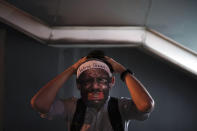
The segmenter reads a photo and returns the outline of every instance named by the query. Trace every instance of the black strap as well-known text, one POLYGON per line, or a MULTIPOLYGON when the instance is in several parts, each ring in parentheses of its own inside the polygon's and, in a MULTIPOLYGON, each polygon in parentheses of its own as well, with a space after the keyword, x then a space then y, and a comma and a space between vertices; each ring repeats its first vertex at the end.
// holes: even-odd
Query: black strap
POLYGON ((118 103, 118 99, 117 98, 111 97, 108 104, 108 112, 111 124, 114 131, 124 131, 124 127, 122 121, 121 115, 119 109, 118 103))
POLYGON ((82 99, 78 99, 77 102, 76 110, 74 115, 73 118, 71 125, 71 131, 80 131, 80 129, 81 129, 84 122, 86 109, 86 105, 84 103, 82 99))
POLYGON ((120 77, 123 82, 125 81, 125 76, 128 74, 126 73, 131 73, 129 74, 134 75, 134 73, 130 70, 129 69, 125 70, 125 71, 121 73, 120 77))
MULTIPOLYGON (((114 131, 124 131, 124 127, 122 123, 122 119, 120 113, 118 103, 118 99, 113 97, 111 97, 108 104, 108 113, 110 121, 111 124, 114 131)), ((75 114, 74 113, 73 119, 71 125, 71 131, 80 131, 80 130, 82 127, 84 122, 86 109, 87 108, 83 101, 81 100, 83 99, 78 99, 77 102, 75 114)))

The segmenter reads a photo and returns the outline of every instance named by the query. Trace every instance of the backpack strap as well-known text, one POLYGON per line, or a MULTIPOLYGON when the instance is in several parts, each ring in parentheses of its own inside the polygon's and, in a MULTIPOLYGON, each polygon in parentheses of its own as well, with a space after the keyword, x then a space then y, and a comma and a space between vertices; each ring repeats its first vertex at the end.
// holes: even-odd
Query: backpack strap
POLYGON ((73 119, 71 125, 71 131, 80 131, 84 122, 86 109, 86 105, 84 103, 82 99, 78 99, 77 102, 75 114, 74 113, 73 119))
MULTIPOLYGON (((111 97, 108 104, 108 113, 110 121, 111 124, 114 131, 124 131, 124 127, 122 123, 122 119, 120 113, 118 103, 118 99, 113 97, 111 97)), ((82 100, 83 99, 78 99, 77 102, 75 114, 74 113, 73 119, 71 125, 71 131, 80 131, 83 125, 85 118, 86 106, 82 100)))
POLYGON ((114 131, 124 131, 124 127, 122 121, 121 115, 119 109, 118 103, 118 99, 113 97, 111 97, 108 104, 108 113, 112 127, 114 131))

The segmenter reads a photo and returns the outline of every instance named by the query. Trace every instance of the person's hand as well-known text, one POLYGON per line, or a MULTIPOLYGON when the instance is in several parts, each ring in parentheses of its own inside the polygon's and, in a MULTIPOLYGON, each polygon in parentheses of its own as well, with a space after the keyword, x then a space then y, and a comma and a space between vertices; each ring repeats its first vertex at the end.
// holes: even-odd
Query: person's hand
POLYGON ((105 56, 105 60, 112 65, 112 67, 115 73, 120 73, 120 74, 126 70, 126 68, 122 65, 111 58, 107 56, 105 56))
POLYGON ((83 57, 77 61, 74 65, 71 66, 73 67, 75 74, 76 74, 78 67, 87 60, 87 57, 83 57))

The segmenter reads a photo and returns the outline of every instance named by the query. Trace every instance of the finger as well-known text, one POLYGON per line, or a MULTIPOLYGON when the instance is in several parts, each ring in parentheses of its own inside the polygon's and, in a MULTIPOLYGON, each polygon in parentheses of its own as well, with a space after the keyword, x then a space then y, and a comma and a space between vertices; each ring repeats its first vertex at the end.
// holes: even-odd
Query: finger
POLYGON ((87 59, 86 55, 85 57, 82 58, 83 61, 86 61, 87 59))
POLYGON ((87 56, 84 56, 79 59, 82 59, 87 58, 87 56))
POLYGON ((111 58, 107 56, 103 56, 107 59, 109 59, 111 58))
POLYGON ((107 56, 105 56, 105 60, 109 62, 113 59, 107 56))

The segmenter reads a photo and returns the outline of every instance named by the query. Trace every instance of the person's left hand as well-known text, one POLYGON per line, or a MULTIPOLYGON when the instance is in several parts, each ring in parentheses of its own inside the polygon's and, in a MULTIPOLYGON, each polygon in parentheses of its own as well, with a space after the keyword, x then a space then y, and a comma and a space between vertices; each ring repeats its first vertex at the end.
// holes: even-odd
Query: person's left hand
POLYGON ((74 72, 76 75, 78 67, 87 60, 87 57, 83 57, 80 59, 74 64, 71 66, 74 68, 74 72))
POLYGON ((120 73, 120 74, 126 70, 126 68, 122 65, 111 58, 107 56, 105 56, 105 60, 111 64, 114 71, 114 73, 120 73))

